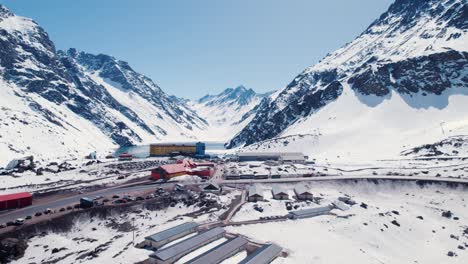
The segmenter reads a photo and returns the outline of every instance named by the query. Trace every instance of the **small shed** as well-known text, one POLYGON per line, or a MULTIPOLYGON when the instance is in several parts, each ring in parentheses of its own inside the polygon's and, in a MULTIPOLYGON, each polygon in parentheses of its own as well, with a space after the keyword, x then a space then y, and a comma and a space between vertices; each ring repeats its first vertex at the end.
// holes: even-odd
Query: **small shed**
POLYGON ((203 192, 218 193, 220 193, 222 191, 222 187, 215 183, 209 183, 209 184, 203 187, 203 192))
POLYGON ((285 200, 289 199, 289 195, 282 187, 278 186, 273 186, 272 191, 273 200, 274 199, 279 200, 285 200))
POLYGON ((264 199, 262 190, 257 186, 255 185, 253 185, 249 187, 248 192, 248 201, 250 202, 254 202, 263 201, 264 199))
POLYGON ((296 197, 299 200, 312 200, 313 198, 313 194, 303 185, 299 185, 295 187, 294 190, 296 197))

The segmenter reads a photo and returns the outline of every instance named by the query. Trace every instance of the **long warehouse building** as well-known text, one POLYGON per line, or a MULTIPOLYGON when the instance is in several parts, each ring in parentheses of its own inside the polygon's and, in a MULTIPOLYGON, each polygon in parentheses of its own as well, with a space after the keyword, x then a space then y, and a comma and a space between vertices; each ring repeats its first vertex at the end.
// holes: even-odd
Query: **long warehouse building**
POLYGON ((275 244, 266 244, 256 250, 251 254, 249 255, 238 264, 267 264, 271 262, 277 257, 281 254, 282 248, 275 244))
POLYGON ((289 213, 289 218, 294 219, 306 218, 313 217, 330 213, 330 211, 334 208, 331 206, 322 206, 324 207, 319 207, 301 210, 295 211, 289 213))
POLYGON ((205 253, 188 262, 188 264, 215 264, 220 263, 224 260, 229 258, 239 252, 244 250, 248 242, 248 240, 240 236, 229 240, 219 245, 205 253))
POLYGON ((170 264, 175 262, 182 257, 187 254, 203 246, 221 238, 225 235, 225 229, 218 227, 215 228, 184 240, 173 245, 167 248, 165 248, 150 255, 150 263, 155 264, 170 264))
POLYGON ((173 227, 146 237, 144 242, 145 246, 148 246, 154 248, 159 248, 164 245, 184 236, 188 235, 197 231, 198 224, 194 222, 188 222, 173 227))

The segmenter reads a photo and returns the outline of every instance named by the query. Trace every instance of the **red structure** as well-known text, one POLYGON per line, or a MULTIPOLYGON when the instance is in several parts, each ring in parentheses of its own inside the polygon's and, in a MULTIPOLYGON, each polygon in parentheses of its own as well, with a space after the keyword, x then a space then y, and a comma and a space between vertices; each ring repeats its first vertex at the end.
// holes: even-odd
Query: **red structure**
POLYGON ((11 209, 20 208, 32 205, 32 196, 30 193, 26 192, 23 192, 19 193, 3 195, 0 195, 0 210, 4 210, 11 209))
POLYGON ((133 159, 133 155, 128 153, 123 153, 118 156, 119 161, 126 161, 131 160, 133 159))
POLYGON ((203 163, 203 167, 198 167, 200 163, 194 163, 190 160, 179 160, 174 164, 170 164, 161 166, 151 171, 151 175, 152 179, 156 180, 163 179, 168 180, 174 177, 185 175, 196 175, 202 177, 211 177, 214 173, 214 168, 208 166, 215 166, 211 162, 210 165, 203 163))

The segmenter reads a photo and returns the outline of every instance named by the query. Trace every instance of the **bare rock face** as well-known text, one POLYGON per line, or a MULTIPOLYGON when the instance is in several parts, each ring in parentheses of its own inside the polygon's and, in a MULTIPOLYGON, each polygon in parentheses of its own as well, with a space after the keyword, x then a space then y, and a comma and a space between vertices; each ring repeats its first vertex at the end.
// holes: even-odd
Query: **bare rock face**
POLYGON ((0 241, 0 263, 6 263, 12 260, 18 259, 24 256, 25 251, 28 246, 25 240, 18 239, 14 238, 6 238, 0 241))

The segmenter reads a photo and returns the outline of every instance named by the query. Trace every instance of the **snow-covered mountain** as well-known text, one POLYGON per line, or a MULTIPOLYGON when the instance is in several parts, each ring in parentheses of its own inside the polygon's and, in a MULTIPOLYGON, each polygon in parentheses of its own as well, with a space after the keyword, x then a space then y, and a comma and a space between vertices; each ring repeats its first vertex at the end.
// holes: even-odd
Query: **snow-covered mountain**
POLYGON ((468 133, 468 41, 467 37, 468 23, 468 8, 466 0, 397 0, 358 37, 338 50, 328 55, 317 64, 303 71, 288 86, 272 95, 268 103, 261 105, 252 121, 228 143, 229 147, 244 146, 276 137, 286 137, 292 135, 307 134, 307 142, 297 144, 308 154, 317 156, 334 157, 340 156, 373 158, 393 156, 410 147, 434 142, 451 135, 468 133))
POLYGON ((228 88, 216 95, 206 95, 195 101, 190 101, 186 102, 187 105, 208 122, 209 127, 210 128, 201 133, 203 134, 202 138, 208 139, 214 141, 225 141, 230 139, 242 129, 253 117, 260 102, 268 97, 272 93, 258 94, 252 89, 241 85, 235 88, 228 88))
POLYGON ((5 162, 11 158, 28 154, 34 154, 40 157, 81 155, 89 151, 107 149, 118 146, 147 143, 163 139, 175 140, 195 138, 198 131, 206 128, 207 123, 195 113, 172 99, 161 90, 151 79, 134 71, 127 63, 106 55, 93 55, 71 49, 65 52, 56 50, 47 33, 31 19, 17 16, 4 7, 0 5, 0 108, 1 129, 0 134, 0 161, 5 162))

